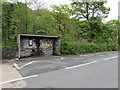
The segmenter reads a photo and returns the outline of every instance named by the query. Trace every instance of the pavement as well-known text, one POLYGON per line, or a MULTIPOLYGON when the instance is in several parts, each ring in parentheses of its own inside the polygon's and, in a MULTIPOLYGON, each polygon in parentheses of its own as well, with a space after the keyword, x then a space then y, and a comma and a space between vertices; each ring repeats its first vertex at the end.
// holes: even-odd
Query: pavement
POLYGON ((0 64, 1 69, 0 72, 1 72, 0 77, 2 77, 2 79, 0 83, 0 86, 1 88, 22 88, 26 86, 26 82, 22 80, 16 81, 15 82, 11 82, 11 80, 15 80, 15 79, 22 78, 22 75, 17 70, 17 69, 12 67, 13 66, 7 63, 4 63, 4 64, 0 64), (10 82, 9 82, 10 81, 10 82))

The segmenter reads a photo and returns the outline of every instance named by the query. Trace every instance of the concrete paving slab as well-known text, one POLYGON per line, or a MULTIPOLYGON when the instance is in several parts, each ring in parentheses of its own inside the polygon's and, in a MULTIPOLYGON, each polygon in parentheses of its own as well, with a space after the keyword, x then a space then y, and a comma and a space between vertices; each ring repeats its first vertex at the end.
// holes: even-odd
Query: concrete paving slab
POLYGON ((2 77, 2 81, 0 84, 1 87, 4 88, 22 88, 26 86, 26 82, 23 80, 18 81, 14 82, 6 83, 2 83, 4 82, 16 79, 21 78, 22 78, 21 74, 14 68, 13 69, 12 65, 6 64, 0 64, 0 67, 2 67, 2 71, 1 69, 0 71, 2 74, 1 73, 2 76, 0 76, 1 77, 2 77))

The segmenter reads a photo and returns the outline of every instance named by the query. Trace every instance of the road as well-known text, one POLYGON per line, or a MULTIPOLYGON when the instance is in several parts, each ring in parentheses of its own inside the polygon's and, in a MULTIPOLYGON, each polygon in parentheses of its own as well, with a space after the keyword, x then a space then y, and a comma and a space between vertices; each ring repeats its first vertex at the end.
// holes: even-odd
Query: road
POLYGON ((83 64, 71 65, 65 67, 58 70, 50 71, 51 72, 41 73, 37 74, 38 76, 32 78, 26 79, 25 80, 27 84, 28 85, 24 88, 118 88, 118 57, 117 52, 109 52, 106 54, 101 54, 96 57, 96 56, 87 57, 85 58, 91 62, 88 62, 83 64))

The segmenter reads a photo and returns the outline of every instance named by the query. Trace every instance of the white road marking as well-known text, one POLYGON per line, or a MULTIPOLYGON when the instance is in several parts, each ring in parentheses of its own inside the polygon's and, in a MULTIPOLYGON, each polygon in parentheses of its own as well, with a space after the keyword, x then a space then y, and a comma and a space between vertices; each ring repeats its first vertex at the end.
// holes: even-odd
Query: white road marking
MULTIPOLYGON (((68 67, 67 67, 64 69, 69 69, 79 67, 83 66, 94 63, 98 62, 99 61, 95 61, 87 63, 74 66, 68 67)), ((108 60, 113 59, 118 57, 119 56, 115 56, 113 57, 104 59, 104 60, 108 60)))
POLYGON ((52 61, 32 61, 28 63, 23 65, 24 66, 18 66, 15 62, 13 65, 18 69, 20 69, 31 64, 35 62, 50 62, 55 63, 52 61))
POLYGON ((11 80, 3 82, 0 82, 0 86, 2 84, 9 83, 17 81, 26 79, 31 78, 39 76, 37 74, 35 75, 29 76, 21 78, 11 80))
POLYGON ((104 59, 104 60, 108 60, 119 57, 117 56, 113 57, 104 59))
POLYGON ((69 69, 79 67, 83 66, 94 63, 98 62, 99 61, 95 61, 87 63, 74 66, 65 68, 65 69, 69 69))
POLYGON ((12 65, 14 66, 18 69, 20 69, 20 67, 15 63, 12 65))

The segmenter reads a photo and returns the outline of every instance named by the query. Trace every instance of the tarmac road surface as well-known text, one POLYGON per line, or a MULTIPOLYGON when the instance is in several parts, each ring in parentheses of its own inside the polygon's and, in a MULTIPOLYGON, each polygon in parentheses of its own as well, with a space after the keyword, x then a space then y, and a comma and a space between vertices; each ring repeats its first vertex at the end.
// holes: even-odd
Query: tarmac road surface
MULTIPOLYGON (((64 67, 58 70, 51 71, 43 73, 35 73, 39 76, 37 76, 33 78, 25 79, 27 86, 24 88, 118 88, 118 52, 109 52, 101 54, 98 55, 88 56, 82 59, 87 60, 88 60, 88 62, 80 63, 78 62, 74 64, 68 65, 67 63, 66 66, 63 62, 63 65, 64 67)), ((77 60, 77 58, 80 59, 80 57, 74 56, 69 57, 63 57, 69 60, 70 59, 72 60, 73 58, 77 60)))

